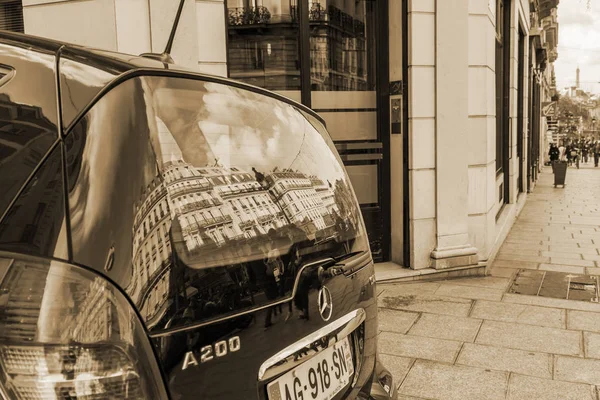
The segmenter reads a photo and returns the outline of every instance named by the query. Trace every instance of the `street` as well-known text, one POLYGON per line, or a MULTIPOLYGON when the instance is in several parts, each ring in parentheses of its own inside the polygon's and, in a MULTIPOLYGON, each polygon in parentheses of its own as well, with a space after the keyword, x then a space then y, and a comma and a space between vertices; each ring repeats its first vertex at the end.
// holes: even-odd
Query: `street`
POLYGON ((378 285, 379 325, 379 348, 383 362, 393 373, 399 386, 400 399, 486 400, 490 399, 583 400, 598 398, 600 381, 600 306, 597 302, 598 280, 600 272, 600 169, 582 163, 581 169, 568 168, 565 188, 554 188, 552 170, 545 168, 536 187, 495 260, 484 277, 428 282, 378 285), (582 279, 591 284, 577 285, 582 279))

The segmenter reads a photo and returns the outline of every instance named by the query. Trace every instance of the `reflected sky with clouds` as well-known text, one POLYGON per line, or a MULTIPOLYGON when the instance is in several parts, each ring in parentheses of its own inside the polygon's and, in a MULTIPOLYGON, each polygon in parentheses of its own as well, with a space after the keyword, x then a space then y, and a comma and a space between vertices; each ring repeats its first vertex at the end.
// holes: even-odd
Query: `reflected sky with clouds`
POLYGON ((322 179, 332 182, 345 176, 343 169, 319 132, 309 123, 304 115, 291 105, 276 99, 245 90, 216 83, 190 82, 185 88, 178 83, 169 82, 169 87, 161 80, 154 78, 157 83, 154 96, 159 115, 174 135, 183 153, 184 159, 199 168, 218 161, 220 165, 228 167, 237 167, 249 170, 253 167, 262 172, 269 172, 276 168, 280 169, 289 168, 318 176, 322 179), (191 119, 191 123, 182 123, 191 119))

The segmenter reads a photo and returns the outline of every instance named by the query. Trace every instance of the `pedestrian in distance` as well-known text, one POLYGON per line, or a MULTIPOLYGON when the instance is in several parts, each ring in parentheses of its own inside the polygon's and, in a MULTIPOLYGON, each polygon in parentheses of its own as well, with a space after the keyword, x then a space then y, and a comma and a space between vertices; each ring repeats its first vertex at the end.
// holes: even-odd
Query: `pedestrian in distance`
POLYGON ((597 141, 594 146, 594 166, 597 168, 600 160, 600 142, 597 141))
POLYGON ((551 143, 550 145, 549 154, 550 159, 551 163, 552 163, 559 160, 560 155, 560 151, 558 147, 557 147, 555 143, 551 143))
POLYGON ((572 163, 576 165, 577 169, 581 168, 580 167, 580 151, 576 144, 572 146, 570 151, 571 159, 572 163))
POLYGON ((564 144, 565 143, 561 141, 559 147, 559 160, 561 161, 565 161, 566 159, 566 148, 564 144))

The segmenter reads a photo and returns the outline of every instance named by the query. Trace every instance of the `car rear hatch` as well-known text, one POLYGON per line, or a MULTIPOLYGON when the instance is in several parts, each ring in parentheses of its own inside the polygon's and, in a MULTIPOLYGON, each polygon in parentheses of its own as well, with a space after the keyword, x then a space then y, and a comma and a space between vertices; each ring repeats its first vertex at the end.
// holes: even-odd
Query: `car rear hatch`
POLYGON ((137 308, 156 347, 173 398, 266 398, 287 400, 289 388, 291 398, 334 398, 367 381, 374 362, 376 328, 373 267, 361 214, 348 177, 321 120, 301 106, 256 89, 228 81, 171 72, 147 70, 131 74, 106 92, 74 123, 67 136, 67 175, 74 261, 101 271, 122 287, 137 308), (285 374, 294 366, 299 377, 300 384, 285 374), (343 369, 342 354, 353 362, 343 369))

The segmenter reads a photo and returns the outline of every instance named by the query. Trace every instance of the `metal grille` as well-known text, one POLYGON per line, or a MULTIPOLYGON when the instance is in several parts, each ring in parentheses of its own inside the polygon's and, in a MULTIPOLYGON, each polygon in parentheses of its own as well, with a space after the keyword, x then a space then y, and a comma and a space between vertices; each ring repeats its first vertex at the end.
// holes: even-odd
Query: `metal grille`
POLYGON ((24 33, 23 11, 22 2, 21 0, 12 0, 4 1, 0 0, 0 30, 6 30, 16 32, 24 33))

